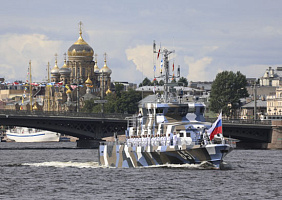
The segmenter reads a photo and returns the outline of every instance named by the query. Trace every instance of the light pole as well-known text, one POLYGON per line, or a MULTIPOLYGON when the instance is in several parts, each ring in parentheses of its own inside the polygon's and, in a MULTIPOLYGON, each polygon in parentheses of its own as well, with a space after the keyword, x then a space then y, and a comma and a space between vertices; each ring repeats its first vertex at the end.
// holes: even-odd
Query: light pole
POLYGON ((256 102, 257 98, 257 94, 256 83, 254 86, 254 120, 257 120, 257 100, 256 102))
POLYGON ((77 103, 76 101, 77 105, 77 112, 79 112, 79 85, 81 77, 80 76, 80 71, 79 73, 80 68, 77 67, 77 64, 81 64, 77 62, 73 63, 75 64, 75 68, 76 72, 75 77, 76 75, 76 80, 75 80, 77 87, 76 86, 77 91, 77 95, 76 93, 77 99, 77 103))
POLYGON ((257 100, 256 102, 257 98, 257 92, 256 81, 253 86, 254 92, 254 120, 257 120, 257 100))
MULTIPOLYGON (((104 85, 104 71, 102 71, 102 88, 101 99, 104 100, 104 90, 105 92, 104 85)), ((104 103, 102 103, 102 106, 101 111, 103 115, 104 112, 104 103)))

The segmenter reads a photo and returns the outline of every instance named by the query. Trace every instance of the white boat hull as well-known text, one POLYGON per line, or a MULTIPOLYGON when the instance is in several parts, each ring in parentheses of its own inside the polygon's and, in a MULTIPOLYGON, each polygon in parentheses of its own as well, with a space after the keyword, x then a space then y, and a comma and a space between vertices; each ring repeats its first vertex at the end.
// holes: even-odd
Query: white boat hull
POLYGON ((15 132, 8 130, 6 133, 7 138, 16 142, 59 142, 60 136, 60 134, 58 133, 47 131, 43 131, 43 130, 36 132, 33 131, 29 132, 25 132, 21 133, 15 132))

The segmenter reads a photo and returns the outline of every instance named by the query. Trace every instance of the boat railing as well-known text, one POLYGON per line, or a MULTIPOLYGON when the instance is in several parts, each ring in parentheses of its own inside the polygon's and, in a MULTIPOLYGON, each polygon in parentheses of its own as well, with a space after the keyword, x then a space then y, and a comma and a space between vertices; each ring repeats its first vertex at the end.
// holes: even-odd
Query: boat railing
POLYGON ((138 127, 142 125, 143 124, 143 120, 144 122, 147 118, 148 117, 141 116, 141 117, 136 115, 132 115, 134 116, 126 117, 127 123, 127 127, 138 127))
POLYGON ((239 141, 239 140, 231 138, 227 138, 223 140, 222 143, 225 144, 229 144, 232 148, 236 148, 237 141, 238 143, 239 141))
POLYGON ((100 145, 114 146, 115 145, 125 145, 126 143, 126 142, 112 141, 102 141, 104 142, 100 142, 100 145))
POLYGON ((163 141, 148 141, 150 142, 142 141, 137 141, 131 142, 127 141, 127 142, 114 141, 100 142, 100 145, 114 146, 115 145, 127 145, 128 147, 155 146, 181 146, 186 145, 191 146, 198 145, 202 146, 212 144, 227 144, 234 148, 236 148, 236 144, 238 141, 238 140, 230 138, 227 139, 215 141, 207 141, 201 140, 191 141, 183 140, 179 140, 175 142, 169 140, 163 141))

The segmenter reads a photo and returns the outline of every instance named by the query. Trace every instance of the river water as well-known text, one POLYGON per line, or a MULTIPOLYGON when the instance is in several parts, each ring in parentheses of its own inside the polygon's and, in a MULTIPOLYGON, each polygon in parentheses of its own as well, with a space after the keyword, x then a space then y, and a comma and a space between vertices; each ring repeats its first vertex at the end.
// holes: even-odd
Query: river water
POLYGON ((118 169, 101 167, 98 165, 97 150, 89 149, 80 149, 76 148, 76 143, 68 142, 64 143, 0 143, 0 199, 21 199, 25 200, 52 199, 60 199, 64 200, 79 199, 170 199, 282 199, 282 150, 235 150, 228 155, 225 160, 227 168, 226 170, 217 170, 207 169, 202 166, 189 166, 179 167, 179 165, 174 165, 159 167, 118 169))

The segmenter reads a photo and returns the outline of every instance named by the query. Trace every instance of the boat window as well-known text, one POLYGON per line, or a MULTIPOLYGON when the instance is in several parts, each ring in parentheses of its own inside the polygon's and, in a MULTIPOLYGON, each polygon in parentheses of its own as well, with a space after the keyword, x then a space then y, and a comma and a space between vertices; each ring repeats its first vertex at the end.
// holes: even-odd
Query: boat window
POLYGON ((185 116, 188 112, 188 107, 180 107, 178 110, 180 116, 185 116))
POLYGON ((168 108, 168 114, 170 113, 172 113, 170 114, 175 113, 176 108, 172 107, 169 107, 171 108, 168 108))
POLYGON ((205 109, 205 107, 201 107, 200 109, 200 113, 204 113, 205 109))
POLYGON ((191 137, 190 132, 186 132, 186 137, 191 137))
POLYGON ((180 132, 179 135, 181 137, 183 137, 183 132, 180 132))
POLYGON ((157 108, 156 110, 157 114, 163 114, 163 109, 161 108, 157 108))

